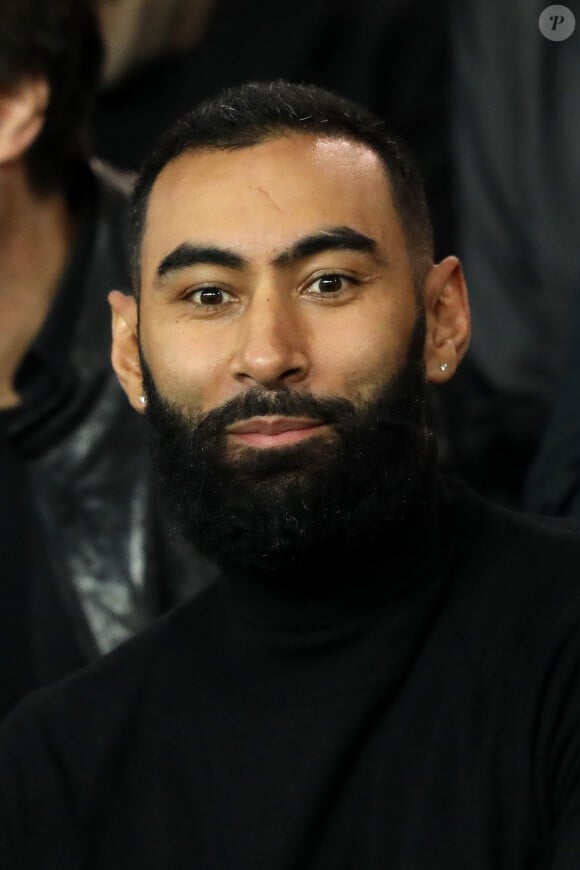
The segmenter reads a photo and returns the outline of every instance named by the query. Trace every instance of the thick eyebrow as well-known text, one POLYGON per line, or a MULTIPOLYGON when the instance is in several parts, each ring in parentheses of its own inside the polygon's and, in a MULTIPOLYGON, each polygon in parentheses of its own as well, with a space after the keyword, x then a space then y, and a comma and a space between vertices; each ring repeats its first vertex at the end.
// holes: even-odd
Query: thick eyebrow
POLYGON ((274 260, 274 265, 281 267, 291 266, 296 262, 326 251, 339 250, 347 250, 371 254, 376 261, 384 264, 385 260, 379 253, 377 244, 375 240, 348 226, 340 226, 330 228, 305 237, 299 240, 288 249, 280 253, 274 260))
POLYGON ((200 246, 188 243, 182 243, 163 258, 156 269, 155 280, 156 285, 161 284, 163 278, 175 272, 201 264, 208 264, 237 269, 244 269, 247 263, 241 256, 228 249, 211 246, 200 246))
MULTIPOLYGON (((297 262, 323 252, 335 250, 347 250, 371 254, 376 261, 384 264, 385 260, 379 253, 376 241, 360 232, 348 226, 328 228, 300 239, 289 248, 277 255, 272 262, 274 266, 281 268, 292 266, 297 262)), ((239 254, 230 249, 213 246, 182 243, 162 259, 156 270, 154 284, 159 287, 167 275, 201 264, 209 264, 239 270, 247 268, 248 262, 239 254)))

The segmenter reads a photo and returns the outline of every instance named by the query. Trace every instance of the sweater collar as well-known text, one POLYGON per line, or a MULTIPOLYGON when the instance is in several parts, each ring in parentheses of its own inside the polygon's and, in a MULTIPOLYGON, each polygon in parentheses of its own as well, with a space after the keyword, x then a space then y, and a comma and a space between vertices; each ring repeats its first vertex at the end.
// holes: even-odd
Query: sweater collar
POLYGON ((374 613, 405 594, 425 577, 439 568, 447 550, 439 474, 433 472, 425 486, 423 498, 409 510, 405 517, 395 523, 385 523, 381 537, 364 543, 354 551, 346 553, 328 543, 308 559, 277 572, 263 573, 229 566, 222 569, 221 584, 236 616, 242 623, 269 631, 301 635, 336 628, 374 613))

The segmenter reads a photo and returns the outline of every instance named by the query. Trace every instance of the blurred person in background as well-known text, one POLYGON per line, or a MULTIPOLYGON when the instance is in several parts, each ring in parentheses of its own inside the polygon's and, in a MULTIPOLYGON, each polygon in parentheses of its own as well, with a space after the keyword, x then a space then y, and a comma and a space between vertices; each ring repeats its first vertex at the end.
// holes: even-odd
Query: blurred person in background
POLYGON ((0 0, 0 403, 0 717, 28 691, 89 662, 135 632, 199 582, 193 557, 168 544, 167 532, 153 516, 142 428, 110 372, 110 326, 105 294, 113 287, 127 287, 127 237, 128 181, 110 169, 87 160, 89 119, 101 67, 102 43, 94 11, 88 0, 0 0), (161 572, 168 579, 163 589, 158 582, 161 572))
MULTIPOLYGON (((577 316, 580 270, 577 241, 580 237, 580 116, 577 105, 580 82, 580 6, 576 0, 565 5, 576 15, 577 29, 567 38, 555 42, 540 31, 540 15, 549 4, 544 0, 477 1, 453 4, 454 76, 453 121, 457 184, 458 249, 467 276, 474 319, 473 339, 462 370, 449 388, 445 404, 459 472, 480 491, 513 505, 522 505, 525 479, 537 454, 558 393, 557 383, 561 377, 580 379, 580 370, 563 366, 567 347, 578 347, 577 316)), ((561 512, 572 481, 552 480, 543 459, 541 468, 532 485, 546 487, 546 498, 540 491, 527 503, 537 509, 561 512)), ((555 431, 548 446, 555 474, 560 446, 573 437, 571 432, 555 431)), ((558 411, 557 431, 564 419, 558 411)))
POLYGON ((215 0, 164 0, 163 4, 155 0, 97 0, 101 26, 106 42, 106 54, 102 77, 102 84, 109 87, 153 62, 161 55, 170 55, 188 50, 195 46, 202 35, 215 0))
POLYGON ((97 101, 94 125, 96 153, 122 167, 137 170, 162 131, 195 104, 221 89, 250 80, 282 79, 321 85, 359 102, 382 118, 408 142, 426 181, 428 198, 434 215, 437 252, 441 257, 453 250, 452 181, 450 153, 448 75, 449 67, 448 2, 434 4, 428 0, 250 0, 111 0, 98 0, 107 44, 106 88, 97 101))

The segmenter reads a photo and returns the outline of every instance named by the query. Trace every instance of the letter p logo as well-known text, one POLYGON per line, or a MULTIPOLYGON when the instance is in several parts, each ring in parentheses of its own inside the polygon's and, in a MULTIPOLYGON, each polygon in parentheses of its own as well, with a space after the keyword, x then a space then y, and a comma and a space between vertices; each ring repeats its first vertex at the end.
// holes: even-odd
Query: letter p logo
POLYGON ((551 5, 543 10, 539 18, 538 23, 540 31, 545 38, 551 41, 556 42, 563 41, 569 38, 575 30, 575 17, 572 11, 568 7, 561 5, 551 5))

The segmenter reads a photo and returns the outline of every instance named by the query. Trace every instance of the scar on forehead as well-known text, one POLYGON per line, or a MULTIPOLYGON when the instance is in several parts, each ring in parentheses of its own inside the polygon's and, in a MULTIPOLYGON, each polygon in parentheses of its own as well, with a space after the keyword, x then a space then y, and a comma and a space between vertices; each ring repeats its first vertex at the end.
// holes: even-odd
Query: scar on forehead
POLYGON ((275 201, 267 190, 259 186, 258 191, 262 193, 272 204, 277 211, 281 214, 283 213, 282 210, 275 201))

